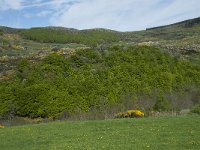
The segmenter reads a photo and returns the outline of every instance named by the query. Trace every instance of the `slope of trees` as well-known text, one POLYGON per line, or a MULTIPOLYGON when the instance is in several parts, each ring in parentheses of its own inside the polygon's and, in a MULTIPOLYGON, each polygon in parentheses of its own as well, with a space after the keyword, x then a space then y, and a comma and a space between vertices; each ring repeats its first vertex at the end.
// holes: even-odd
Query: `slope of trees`
POLYGON ((130 47, 126 48, 120 47, 114 47, 102 53, 91 49, 81 50, 74 55, 67 57, 61 56, 57 54, 51 54, 40 62, 36 63, 31 63, 25 59, 21 60, 18 65, 16 76, 11 80, 2 82, 0 86, 0 116, 6 116, 11 115, 15 116, 40 117, 57 117, 61 114, 66 112, 72 114, 77 111, 83 112, 87 112, 95 109, 100 110, 109 109, 118 105, 120 109, 132 107, 138 107, 144 109, 154 109, 160 111, 184 107, 178 104, 185 104, 189 107, 188 102, 193 105, 199 102, 200 66, 193 66, 191 63, 179 60, 160 50, 153 47, 138 46, 140 47, 130 47), (193 97, 188 96, 188 99, 181 99, 187 95, 192 92, 193 97))
POLYGON ((108 43, 116 41, 119 41, 119 37, 116 32, 109 31, 105 30, 96 29, 92 30, 83 30, 81 31, 77 30, 73 31, 57 30, 49 28, 31 28, 33 29, 23 30, 21 31, 21 35, 25 38, 27 39, 36 41, 44 43, 79 43, 84 44, 90 46, 96 46, 97 44, 104 43, 108 43))

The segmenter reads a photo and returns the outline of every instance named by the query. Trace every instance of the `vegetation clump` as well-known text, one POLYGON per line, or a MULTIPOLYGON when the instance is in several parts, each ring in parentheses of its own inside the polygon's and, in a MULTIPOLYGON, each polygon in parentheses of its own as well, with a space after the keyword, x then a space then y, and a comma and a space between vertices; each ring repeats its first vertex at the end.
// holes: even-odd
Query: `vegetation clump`
POLYGON ((117 118, 139 118, 144 117, 144 112, 140 110, 129 110, 125 112, 121 112, 114 115, 116 119, 117 118))
POLYGON ((200 115, 200 104, 196 106, 191 110, 191 113, 194 113, 200 115))

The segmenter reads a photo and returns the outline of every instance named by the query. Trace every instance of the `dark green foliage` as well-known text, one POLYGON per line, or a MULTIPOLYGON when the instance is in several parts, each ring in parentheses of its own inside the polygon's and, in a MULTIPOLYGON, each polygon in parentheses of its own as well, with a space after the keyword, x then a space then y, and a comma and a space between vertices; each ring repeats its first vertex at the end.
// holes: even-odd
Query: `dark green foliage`
POLYGON ((6 91, 4 86, 1 86, 0 91, 4 93, 1 93, 0 104, 0 116, 6 114, 9 110, 9 103, 8 105, 10 97, 10 93, 8 91, 7 93, 7 89, 6 91))
POLYGON ((163 95, 158 95, 157 98, 156 102, 153 108, 155 111, 163 112, 164 111, 169 111, 170 109, 170 105, 169 101, 166 100, 163 95))
POLYGON ((31 29, 25 30, 21 32, 21 35, 26 39, 37 41, 43 43, 79 43, 91 46, 97 46, 97 44, 104 43, 104 44, 107 43, 119 41, 120 38, 119 37, 117 32, 110 31, 97 29, 92 30, 88 30, 78 31, 79 30, 71 31, 66 31, 58 30, 47 28, 35 28, 31 29))
MULTIPOLYGON (((6 83, 0 85, 0 98, 1 102, 0 107, 0 112, 2 116, 14 111, 16 115, 20 116, 37 117, 55 117, 59 116, 64 112, 71 114, 75 112, 87 112, 95 109, 104 111, 104 110, 116 105, 124 107, 123 97, 131 92, 133 97, 137 100, 142 95, 148 97, 149 103, 154 103, 154 109, 160 111, 165 111, 170 109, 171 105, 166 99, 165 95, 171 93, 182 92, 184 87, 197 86, 200 84, 200 70, 199 66, 193 66, 190 62, 181 61, 158 49, 153 47, 139 46, 126 48, 120 47, 109 48, 111 49, 100 54, 98 51, 89 49, 77 51, 74 55, 65 57, 57 54, 51 54, 39 62, 35 63, 31 63, 26 60, 21 60, 18 65, 16 78, 6 83)), ((195 92, 199 92, 198 88, 195 92)), ((140 105, 141 107, 145 107, 144 105, 140 105)))
POLYGON ((27 76, 30 70, 29 71, 30 67, 30 64, 28 60, 26 59, 22 59, 18 62, 17 69, 17 74, 18 78, 22 80, 25 79, 26 79, 27 76))
POLYGON ((16 88, 15 81, 14 81, 10 83, 8 82, 9 83, 2 82, 0 86, 0 118, 4 117, 8 118, 12 117, 16 115, 16 107, 15 98, 16 98, 14 93, 13 92, 14 89, 18 88, 17 86, 16 88))
POLYGON ((183 23, 185 27, 190 28, 194 26, 200 25, 200 18, 196 18, 194 19, 182 22, 182 25, 183 23))
POLYGON ((198 105, 196 105, 191 111, 192 113, 199 114, 200 116, 200 104, 198 105))

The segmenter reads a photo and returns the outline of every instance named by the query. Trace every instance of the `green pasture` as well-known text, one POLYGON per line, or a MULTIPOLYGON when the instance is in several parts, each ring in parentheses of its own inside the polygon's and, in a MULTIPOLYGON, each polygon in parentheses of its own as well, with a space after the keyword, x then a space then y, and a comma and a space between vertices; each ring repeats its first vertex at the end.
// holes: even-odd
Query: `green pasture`
POLYGON ((143 149, 160 150, 162 149, 167 150, 185 150, 193 149, 196 150, 200 149, 200 116, 180 116, 176 117, 163 117, 153 118, 153 117, 137 119, 116 119, 112 120, 90 121, 67 121, 30 125, 6 127, 0 130, 0 150, 65 150, 80 150, 100 150, 104 149, 111 150, 145 150, 143 149))

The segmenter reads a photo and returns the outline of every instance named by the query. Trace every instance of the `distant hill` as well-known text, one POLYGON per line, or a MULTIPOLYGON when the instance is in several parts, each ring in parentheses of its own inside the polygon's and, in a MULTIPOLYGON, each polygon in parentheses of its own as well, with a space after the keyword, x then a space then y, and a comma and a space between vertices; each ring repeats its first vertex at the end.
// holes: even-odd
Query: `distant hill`
POLYGON ((146 31, 128 32, 120 32, 108 29, 99 28, 93 29, 77 30, 77 29, 61 27, 55 27, 51 26, 45 27, 37 27, 29 29, 17 29, 6 27, 0 27, 0 31, 4 33, 9 33, 18 34, 23 37, 22 38, 39 42, 44 43, 79 43, 91 46, 95 46, 102 43, 104 44, 107 43, 123 41, 139 42, 150 41, 173 40, 182 39, 188 37, 195 36, 199 36, 200 30, 200 17, 196 18, 169 25, 151 28, 146 29, 146 31))
POLYGON ((152 45, 160 48, 165 49, 174 55, 191 54, 200 52, 200 17, 169 25, 152 28, 142 31, 124 32, 120 32, 108 29, 99 28, 80 30, 70 28, 49 26, 47 27, 38 27, 27 29, 18 29, 2 26, 0 26, 0 57, 7 56, 19 57, 23 56, 24 57, 43 54, 48 54, 52 49, 57 50, 62 49, 60 48, 90 47, 101 50, 101 51, 112 45, 152 45))
POLYGON ((120 32, 108 29, 99 28, 80 30, 75 29, 71 28, 59 27, 50 26, 46 27, 38 27, 27 29, 18 29, 2 26, 0 26, 0 41, 4 41, 0 45, 0 56, 8 55, 10 56, 15 55, 22 55, 31 53, 35 54, 34 49, 47 49, 44 47, 49 47, 49 43, 51 43, 50 49, 57 47, 64 47, 58 45, 65 44, 69 44, 74 43, 83 45, 94 48, 104 49, 110 45, 117 44, 137 44, 152 45, 166 49, 175 54, 180 53, 193 53, 200 52, 200 17, 169 25, 152 28, 143 31, 129 32, 120 32), (19 51, 12 51, 11 47, 13 45, 17 46, 17 49, 28 49, 24 52, 20 54, 19 51), (28 47, 32 48, 32 52, 29 51, 28 47), (39 45, 35 47, 30 45, 39 45), (29 43, 29 45, 26 44, 29 43), (52 46, 56 45, 58 46, 52 46))
POLYGON ((162 28, 173 27, 171 26, 175 27, 173 26, 178 26, 182 27, 189 28, 200 25, 200 17, 192 19, 191 19, 176 23, 168 25, 156 27, 148 28, 145 30, 150 30, 162 28))
POLYGON ((0 26, 0 32, 5 33, 15 34, 19 31, 24 30, 22 29, 18 29, 4 26, 0 26))

